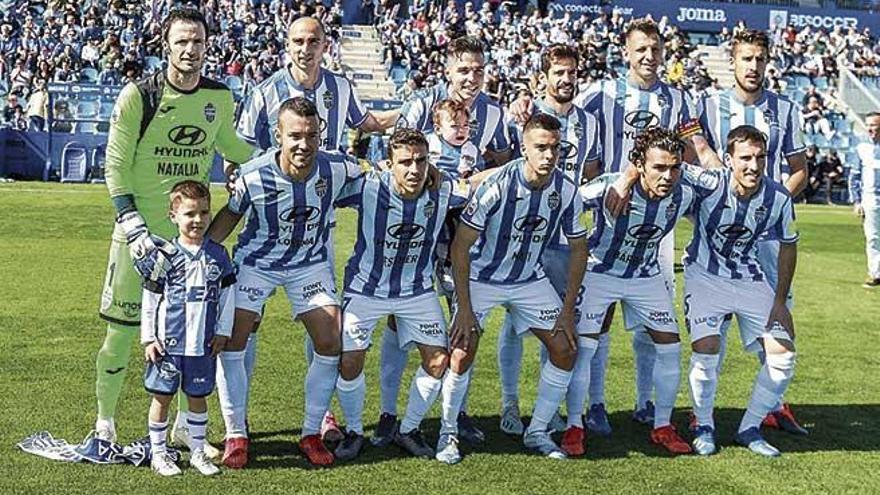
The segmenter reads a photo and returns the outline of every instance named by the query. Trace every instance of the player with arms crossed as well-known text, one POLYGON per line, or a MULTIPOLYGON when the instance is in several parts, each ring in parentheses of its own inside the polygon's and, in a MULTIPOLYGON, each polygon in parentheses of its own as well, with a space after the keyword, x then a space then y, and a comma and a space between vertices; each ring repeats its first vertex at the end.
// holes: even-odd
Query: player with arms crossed
MULTIPOLYGON (((210 221, 210 192, 207 185, 189 180, 175 184, 170 197, 170 216, 180 233, 172 242, 178 251, 167 261, 170 268, 162 275, 145 279, 142 311, 141 338, 147 363, 144 382, 145 387, 153 396, 149 416, 149 433, 151 449, 151 467, 162 476, 178 475, 182 472, 167 453, 166 444, 168 406, 178 389, 182 389, 189 403, 187 423, 191 438, 191 465, 204 475, 215 475, 220 471, 207 457, 204 451, 206 426, 208 418, 206 398, 214 388, 217 358, 231 333, 234 314, 234 289, 235 277, 230 259, 224 247, 204 237, 210 221)), ((138 264, 152 264, 165 262, 157 250, 138 264)))
MULTIPOLYGON (((451 99, 464 105, 470 110, 470 142, 474 144, 487 162, 487 166, 503 164, 511 157, 510 143, 503 108, 482 91, 485 74, 485 55, 482 41, 476 37, 464 36, 454 40, 448 45, 445 72, 447 82, 439 84, 428 90, 427 94, 406 102, 400 111, 397 126, 411 128, 427 133, 435 126, 433 112, 436 104, 445 99, 451 99)), ((374 440, 384 444, 390 439, 396 424, 396 405, 401 379, 406 366, 407 354, 400 347, 390 323, 384 333, 380 367, 382 376, 381 391, 382 411, 374 440)), ((472 444, 481 443, 485 438, 484 434, 467 414, 465 404, 461 411, 459 430, 462 439, 472 444)))
POLYGON ((227 238, 243 215, 247 215, 247 221, 234 250, 234 260, 239 269, 236 297, 235 323, 232 336, 220 358, 230 397, 231 416, 224 414, 227 434, 224 464, 235 469, 247 465, 249 444, 245 413, 248 390, 244 365, 244 348, 267 299, 278 286, 283 286, 290 302, 293 317, 302 321, 315 347, 315 354, 308 369, 305 386, 305 414, 299 447, 313 465, 330 465, 334 457, 323 444, 319 434, 322 419, 331 399, 337 380, 341 338, 340 315, 333 275, 327 262, 332 245, 328 244, 334 203, 346 183, 360 176, 361 171, 353 161, 338 153, 319 151, 321 127, 317 107, 304 97, 295 97, 281 104, 275 138, 281 144, 244 165, 228 204, 220 211, 209 229, 209 235, 218 243, 227 238))
MULTIPOLYGON (((531 113, 542 113, 553 117, 560 121, 562 138, 558 166, 572 182, 578 185, 599 174, 600 150, 597 119, 583 109, 573 105, 573 101, 578 92, 577 77, 580 57, 575 47, 562 44, 554 44, 546 48, 542 56, 540 78, 546 89, 543 98, 535 102, 531 113)), ((509 314, 507 314, 498 338, 498 359, 502 388, 502 410, 500 422, 501 431, 513 435, 522 435, 524 428, 520 415, 518 386, 522 356, 522 334, 515 330, 509 314)), ((543 254, 542 265, 547 277, 560 297, 564 299, 564 292, 567 284, 569 249, 564 236, 559 231, 550 241, 543 254)), ((578 381, 581 374, 574 372, 568 395, 583 396, 586 392, 586 385, 578 381)), ((567 429, 583 431, 582 413, 569 412, 567 429)), ((521 142, 522 129, 517 127, 518 142, 521 142)), ((542 362, 546 362, 546 353, 542 351, 542 362)), ((578 367, 582 361, 578 356, 578 367)), ((561 430, 563 425, 556 425, 561 430)))
MULTIPOLYGON (((734 38, 731 50, 735 79, 735 88, 699 100, 697 109, 705 140, 694 140, 703 167, 714 168, 724 166, 720 158, 729 133, 732 129, 744 125, 756 127, 767 136, 767 163, 765 172, 769 179, 782 184, 794 197, 806 186, 807 176, 806 159, 801 130, 801 114, 794 102, 765 88, 765 72, 769 59, 769 39, 764 32, 752 30, 738 33, 734 38)), ((796 434, 809 433, 797 421, 790 407, 781 400, 765 420, 764 425, 796 434)), ((771 287, 776 287, 779 241, 770 239, 758 243, 758 259, 771 287)), ((724 340, 731 320, 728 316, 722 327, 722 340, 724 340)), ((722 345, 719 363, 719 373, 726 346, 722 345)), ((759 352, 758 357, 763 361, 763 354, 759 352)), ((793 298, 789 293, 789 306, 793 298)))
POLYGON ((510 162, 478 188, 466 208, 451 248, 457 302, 450 333, 451 358, 449 371, 444 382, 441 433, 437 448, 436 459, 449 464, 459 461, 456 418, 469 383, 471 366, 477 351, 483 321, 494 306, 503 305, 518 323, 517 330, 521 332, 531 331, 548 350, 549 359, 542 369, 532 420, 524 435, 524 445, 545 455, 557 459, 567 457, 550 438, 547 428, 566 392, 575 362, 577 346, 574 330, 576 299, 587 261, 586 232, 577 221, 583 206, 576 186, 557 166, 561 139, 559 119, 539 112, 524 127, 523 158, 510 162), (560 228, 567 238, 571 249, 564 303, 544 275, 541 259, 545 247, 560 228))
POLYGON ((389 141, 390 171, 368 173, 348 185, 336 205, 356 207, 359 212, 357 242, 345 270, 345 291, 343 297, 343 348, 337 392, 347 423, 347 436, 335 451, 337 460, 351 460, 359 454, 364 444, 362 414, 366 390, 363 368, 374 327, 380 318, 394 314, 397 327, 397 340, 402 348, 417 347, 421 357, 421 364, 412 382, 405 416, 393 436, 394 442, 413 456, 432 458, 435 450, 423 440, 419 425, 439 393, 448 364, 446 322, 434 285, 435 249, 449 208, 465 202, 468 192, 466 181, 453 182, 447 175, 437 190, 428 190, 428 143, 421 132, 409 129, 398 129, 389 141))
POLYGON ((731 131, 727 138, 725 164, 730 168, 703 172, 694 184, 701 197, 695 216, 694 233, 685 253, 685 312, 693 350, 689 375, 695 419, 693 444, 697 454, 710 455, 716 451, 713 412, 717 383, 722 320, 728 314, 736 315, 744 348, 748 351, 766 353, 756 379, 749 404, 739 426, 736 441, 763 456, 779 456, 779 451, 763 439, 759 429, 764 418, 776 405, 792 378, 795 364, 794 324, 786 303, 796 264, 798 235, 794 230, 794 212, 791 198, 784 186, 766 176, 767 137, 753 126, 740 126, 731 131), (777 265, 780 269, 774 286, 759 262, 758 248, 763 238, 780 242, 777 265))
MULTIPOLYGON (((595 223, 589 239, 590 258, 582 290, 581 333, 579 352, 586 352, 586 366, 582 366, 580 355, 572 380, 585 384, 583 391, 569 390, 567 407, 569 416, 583 411, 586 389, 590 381, 589 359, 598 347, 598 339, 608 306, 620 302, 627 315, 625 322, 627 330, 646 333, 654 344, 656 358, 653 368, 653 386, 656 395, 654 421, 649 440, 675 454, 691 453, 690 445, 680 437, 670 420, 679 388, 681 345, 672 294, 660 270, 658 255, 661 239, 673 230, 679 218, 690 213, 696 198, 694 191, 685 181, 679 181, 685 144, 673 131, 658 127, 647 129, 636 137, 629 159, 632 165, 625 174, 606 174, 581 188, 585 208, 595 211, 595 223), (615 216, 605 208, 606 196, 617 180, 625 180, 632 192, 627 214, 615 216)), ((584 430, 568 428, 563 436, 561 447, 571 455, 584 454, 584 430)))
POLYGON ((870 142, 859 143, 856 147, 858 162, 850 171, 849 187, 855 213, 863 218, 866 247, 868 276, 862 287, 872 289, 880 286, 880 112, 871 112, 865 117, 870 142))
MULTIPOLYGON (((236 137, 233 125, 234 107, 232 93, 223 85, 200 75, 206 49, 206 24, 202 15, 194 9, 172 10, 164 22, 163 39, 168 55, 168 69, 146 79, 125 86, 117 99, 112 116, 107 148, 106 181, 118 218, 113 233, 99 316, 107 321, 107 334, 96 360, 97 373, 96 388, 98 415, 95 428, 99 438, 114 441, 116 436, 114 420, 118 400, 126 373, 132 345, 137 338, 141 315, 141 277, 131 260, 144 258, 156 249, 157 242, 173 254, 174 247, 155 238, 171 239, 177 231, 167 215, 167 197, 173 185, 185 179, 208 183, 215 150, 232 162, 243 163, 250 158, 254 149, 236 137)), ((187 443, 185 400, 181 400, 172 438, 187 443)), ((163 263, 156 265, 161 272, 163 263)))

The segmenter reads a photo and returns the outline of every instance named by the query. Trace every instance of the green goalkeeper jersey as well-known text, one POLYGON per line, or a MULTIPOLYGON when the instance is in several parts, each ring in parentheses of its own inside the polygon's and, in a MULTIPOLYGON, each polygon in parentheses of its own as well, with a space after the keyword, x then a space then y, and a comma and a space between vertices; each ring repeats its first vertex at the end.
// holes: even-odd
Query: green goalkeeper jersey
MULTIPOLYGON (((106 180, 110 195, 119 209, 121 197, 129 196, 151 232, 167 239, 173 238, 178 232, 168 216, 170 191, 175 184, 186 179, 208 183, 216 149, 227 161, 243 163, 250 159, 254 149, 238 137, 234 128, 234 104, 231 91, 221 83, 202 77, 197 87, 190 91, 177 90, 166 80, 164 71, 141 81, 127 84, 120 93, 113 110, 106 154, 106 180)), ((118 227, 114 233, 116 240, 125 240, 118 227)))

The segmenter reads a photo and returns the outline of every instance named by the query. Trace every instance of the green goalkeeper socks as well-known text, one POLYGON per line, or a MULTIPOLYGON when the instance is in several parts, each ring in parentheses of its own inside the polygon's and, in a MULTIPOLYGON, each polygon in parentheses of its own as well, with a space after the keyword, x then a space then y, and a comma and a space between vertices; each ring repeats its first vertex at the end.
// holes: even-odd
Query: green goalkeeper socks
POLYGON ((130 356, 133 343, 139 335, 139 327, 121 325, 110 323, 107 327, 107 333, 102 347, 97 354, 96 363, 97 372, 96 377, 96 393, 99 418, 111 418, 115 416, 117 404, 127 371, 130 356))

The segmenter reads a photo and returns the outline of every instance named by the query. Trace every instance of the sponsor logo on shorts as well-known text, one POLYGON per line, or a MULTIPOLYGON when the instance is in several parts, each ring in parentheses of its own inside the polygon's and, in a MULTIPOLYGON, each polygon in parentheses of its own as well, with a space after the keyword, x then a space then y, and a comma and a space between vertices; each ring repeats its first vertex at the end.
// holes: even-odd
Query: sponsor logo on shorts
POLYGON ((239 284, 238 289, 238 293, 245 294, 250 302, 255 302, 264 297, 264 292, 262 289, 254 287, 249 287, 243 284, 239 284))
POLYGON ((129 318, 136 318, 140 316, 141 312, 141 302, 125 301, 116 299, 112 299, 111 307, 121 311, 123 315, 129 318))
POLYGON ((586 312, 582 314, 582 318, 586 321, 594 321, 601 324, 604 321, 605 313, 592 313, 586 312))
POLYGON ((346 331, 349 337, 353 340, 358 341, 362 341, 366 340, 370 332, 370 328, 365 326, 357 325, 353 325, 355 326, 348 327, 346 331))
POLYGON ((173 347, 177 346, 179 342, 177 338, 170 337, 165 339, 164 342, 165 347, 173 347))
POLYGON ((202 377, 197 377, 192 380, 193 384, 205 384, 207 381, 207 379, 202 377))
POLYGON ((420 323, 418 326, 418 331, 424 335, 430 337, 437 337, 443 335, 443 329, 439 322, 432 322, 428 323, 420 323))
POLYGON ((704 324, 710 328, 718 327, 722 319, 714 315, 709 316, 703 316, 694 318, 688 320, 688 326, 704 324))
POLYGON ((560 308, 553 308, 551 309, 543 309, 539 310, 538 319, 542 321, 552 322, 556 321, 560 313, 560 308))
MULTIPOLYGON (((310 284, 305 285, 302 290, 302 299, 306 301, 317 295, 322 293, 326 293, 330 292, 324 286, 322 281, 318 281, 310 284)), ((335 293, 335 289, 333 289, 332 293, 335 293)))
POLYGON ((649 320, 656 323, 665 324, 673 324, 677 322, 675 316, 666 311, 651 311, 648 316, 649 320))

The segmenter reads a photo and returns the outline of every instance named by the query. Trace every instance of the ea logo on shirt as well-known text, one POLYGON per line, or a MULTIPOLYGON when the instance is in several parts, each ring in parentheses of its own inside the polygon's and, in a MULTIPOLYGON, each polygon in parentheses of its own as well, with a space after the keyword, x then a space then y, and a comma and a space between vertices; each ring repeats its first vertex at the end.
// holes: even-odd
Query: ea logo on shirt
POLYGON ((204 130, 196 126, 186 125, 180 125, 171 129, 168 134, 169 140, 178 145, 187 146, 195 146, 204 142, 207 136, 204 130))
POLYGON ((421 237, 425 229, 421 226, 417 224, 405 223, 399 223, 389 227, 387 230, 388 234, 396 239, 403 240, 407 240, 421 237))
POLYGON ((652 224, 641 224, 628 228, 628 234, 633 237, 640 240, 653 240, 661 238, 663 235, 663 229, 659 226, 652 224))
POLYGON ((317 208, 309 206, 296 206, 282 212, 279 216, 281 220, 296 224, 309 222, 315 220, 320 214, 320 210, 317 208))
POLYGON ((541 216, 537 215, 527 215, 519 218, 514 221, 515 228, 521 231, 540 231, 545 229, 547 225, 547 220, 541 216))
POLYGON ((643 110, 638 110, 627 113, 624 119, 628 125, 636 129, 642 130, 659 124, 659 119, 656 115, 649 111, 643 110))
POLYGON ((744 238, 748 239, 752 237, 752 230, 743 225, 733 224, 721 225, 717 230, 718 233, 724 237, 731 240, 736 240, 744 238))

